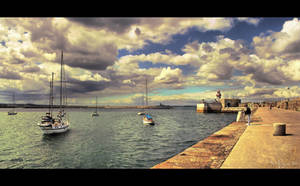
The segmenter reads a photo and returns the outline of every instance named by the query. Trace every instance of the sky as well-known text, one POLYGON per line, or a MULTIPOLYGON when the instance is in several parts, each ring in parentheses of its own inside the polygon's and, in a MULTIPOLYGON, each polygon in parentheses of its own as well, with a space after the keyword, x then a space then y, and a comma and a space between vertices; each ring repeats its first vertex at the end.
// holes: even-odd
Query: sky
POLYGON ((240 98, 242 102, 251 101, 277 100, 300 97, 300 19, 296 17, 166 17, 69 17, 26 18, 10 17, 0 19, 0 103, 11 103, 13 93, 17 103, 48 104, 49 92, 49 84, 51 73, 55 72, 54 92, 55 104, 59 104, 60 56, 63 49, 67 83, 68 105, 93 105, 97 96, 99 105, 142 105, 146 79, 148 83, 148 95, 149 105, 156 105, 160 103, 172 105, 196 105, 201 99, 210 100, 215 99, 217 90, 221 90, 222 98, 240 98))

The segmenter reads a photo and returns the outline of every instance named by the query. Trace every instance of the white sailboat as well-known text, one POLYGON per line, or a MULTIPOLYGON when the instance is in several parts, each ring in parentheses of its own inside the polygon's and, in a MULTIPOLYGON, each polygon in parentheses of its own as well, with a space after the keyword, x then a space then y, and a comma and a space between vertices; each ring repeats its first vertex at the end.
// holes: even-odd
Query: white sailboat
MULTIPOLYGON (((151 114, 145 113, 144 112, 143 123, 144 124, 148 124, 146 125, 150 124, 148 125, 154 125, 155 123, 153 119, 150 115, 151 114)), ((148 106, 148 93, 147 78, 146 81, 146 106, 148 106)))
POLYGON ((66 112, 64 111, 63 98, 66 103, 66 97, 63 97, 63 78, 65 83, 65 77, 63 77, 64 66, 63 61, 63 52, 62 50, 61 57, 61 64, 60 83, 60 101, 59 114, 58 112, 57 118, 53 118, 52 114, 53 112, 53 74, 55 73, 52 73, 52 79, 50 83, 50 89, 49 108, 49 112, 47 112, 45 116, 42 116, 42 120, 38 125, 45 135, 46 134, 61 133, 66 132, 69 128, 69 121, 68 121, 66 112))
POLYGON ((12 98, 13 102, 13 106, 14 105, 12 110, 10 111, 8 111, 8 115, 16 115, 17 113, 15 110, 15 95, 14 92, 12 98))
POLYGON ((99 115, 97 111, 97 95, 96 97, 96 110, 92 113, 92 117, 98 117, 99 115))

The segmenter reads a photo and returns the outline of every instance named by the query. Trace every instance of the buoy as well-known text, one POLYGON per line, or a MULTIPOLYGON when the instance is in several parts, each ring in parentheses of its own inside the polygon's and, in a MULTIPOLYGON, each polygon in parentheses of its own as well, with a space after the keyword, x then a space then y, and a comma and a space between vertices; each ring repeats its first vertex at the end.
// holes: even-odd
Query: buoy
POLYGON ((274 131, 273 136, 282 136, 286 135, 286 124, 284 123, 273 123, 274 131))

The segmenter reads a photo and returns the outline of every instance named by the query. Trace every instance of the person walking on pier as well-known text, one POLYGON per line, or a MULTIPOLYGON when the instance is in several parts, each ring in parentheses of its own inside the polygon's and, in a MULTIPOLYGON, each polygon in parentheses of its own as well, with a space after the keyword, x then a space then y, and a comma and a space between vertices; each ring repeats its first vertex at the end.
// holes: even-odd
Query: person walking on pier
POLYGON ((247 125, 250 126, 250 121, 251 117, 250 119, 251 114, 251 110, 248 106, 247 104, 246 108, 245 115, 247 115, 248 119, 248 121, 247 125))

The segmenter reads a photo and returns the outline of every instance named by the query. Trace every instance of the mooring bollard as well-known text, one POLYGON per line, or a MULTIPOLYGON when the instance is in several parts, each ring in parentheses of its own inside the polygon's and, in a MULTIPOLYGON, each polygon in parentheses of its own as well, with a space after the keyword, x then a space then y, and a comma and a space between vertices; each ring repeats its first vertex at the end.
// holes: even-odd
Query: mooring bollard
POLYGON ((286 124, 284 123, 273 123, 274 131, 273 136, 282 136, 286 135, 286 124))
POLYGON ((244 111, 239 111, 236 119, 236 122, 245 122, 245 116, 244 111))

